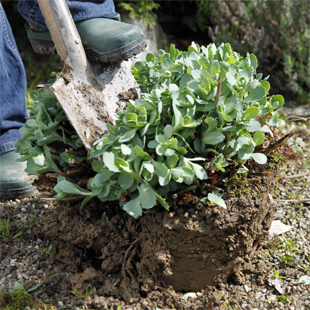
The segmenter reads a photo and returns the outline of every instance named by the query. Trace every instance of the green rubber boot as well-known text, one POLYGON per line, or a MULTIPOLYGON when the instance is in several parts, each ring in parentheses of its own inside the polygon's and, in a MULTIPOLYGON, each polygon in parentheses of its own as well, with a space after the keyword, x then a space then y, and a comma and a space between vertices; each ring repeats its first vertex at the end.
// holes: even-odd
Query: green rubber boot
POLYGON ((31 186, 31 182, 30 178, 25 171, 26 166, 26 162, 17 162, 16 159, 20 158, 20 155, 14 151, 11 151, 0 155, 0 199, 8 200, 15 199, 19 197, 26 197, 34 191, 34 187, 31 186))
MULTIPOLYGON (((145 49, 146 45, 144 35, 142 29, 138 26, 120 22, 111 19, 101 18, 95 18, 76 23, 76 26, 82 41, 87 57, 90 61, 109 62, 115 62, 123 60, 127 60, 133 56, 138 54, 145 49)), ((35 53, 48 54, 55 52, 55 47, 49 31, 44 32, 32 29, 26 24, 26 30, 35 53)))

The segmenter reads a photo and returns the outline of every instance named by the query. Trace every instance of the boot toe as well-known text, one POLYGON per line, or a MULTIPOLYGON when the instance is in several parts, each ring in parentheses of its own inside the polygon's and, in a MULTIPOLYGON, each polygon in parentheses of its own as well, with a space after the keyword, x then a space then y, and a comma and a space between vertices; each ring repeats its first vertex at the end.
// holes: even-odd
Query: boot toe
POLYGON ((15 151, 11 151, 4 154, 0 155, 0 199, 8 200, 13 199, 20 197, 25 197, 29 195, 34 192, 34 188, 31 184, 32 177, 25 172, 26 164, 25 162, 20 162, 16 161, 20 156, 15 151))

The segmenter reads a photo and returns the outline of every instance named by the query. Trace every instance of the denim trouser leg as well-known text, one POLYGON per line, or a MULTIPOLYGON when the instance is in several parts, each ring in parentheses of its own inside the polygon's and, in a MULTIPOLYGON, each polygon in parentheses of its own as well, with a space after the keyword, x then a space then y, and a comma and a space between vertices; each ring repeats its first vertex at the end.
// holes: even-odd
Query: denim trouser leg
POLYGON ((25 118, 29 116, 25 105, 26 91, 26 77, 24 67, 21 59, 8 21, 2 6, 0 2, 0 154, 2 154, 15 149, 13 143, 22 136, 19 131, 19 129, 25 121, 25 118))
MULTIPOLYGON (((113 0, 99 0, 95 1, 79 0, 67 0, 67 3, 71 12, 73 18, 75 22, 77 22, 94 18, 106 18, 120 20, 120 15, 115 12, 115 8, 113 0)), ((44 18, 39 8, 39 6, 36 0, 19 0, 18 5, 18 9, 20 13, 26 20, 31 27, 40 30, 48 30, 46 26, 44 18)))
MULTIPOLYGON (((22 136, 18 129, 25 123, 25 118, 29 116, 25 105, 26 89, 26 77, 22 61, 19 55, 13 35, 4 11, 0 2, 0 154, 10 151, 15 149, 13 143, 22 136)), ((75 22, 78 22, 83 20, 101 17, 120 20, 120 16, 115 11, 113 0, 100 0, 96 1, 78 0, 67 0, 71 13, 75 22)), ((18 4, 18 10, 30 25, 30 26, 39 30, 47 30, 44 19, 38 5, 37 1, 33 0, 20 0, 18 4)))

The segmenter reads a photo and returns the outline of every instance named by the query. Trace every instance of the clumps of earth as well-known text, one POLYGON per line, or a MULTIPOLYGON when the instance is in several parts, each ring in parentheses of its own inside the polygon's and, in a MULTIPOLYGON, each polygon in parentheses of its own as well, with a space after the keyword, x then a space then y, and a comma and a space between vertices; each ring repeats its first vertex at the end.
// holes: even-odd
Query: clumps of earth
POLYGON ((224 285, 229 281, 240 284, 244 282, 252 270, 251 259, 259 253, 261 245, 268 238, 268 232, 276 210, 274 206, 267 206, 268 195, 273 193, 278 173, 278 165, 272 161, 267 164, 251 166, 247 182, 237 180, 225 189, 226 210, 218 206, 201 203, 198 193, 177 193, 178 198, 173 209, 169 212, 158 206, 147 211, 141 218, 135 219, 131 217, 120 208, 117 202, 110 203, 93 200, 81 210, 78 202, 61 202, 59 211, 45 221, 44 225, 35 228, 34 233, 41 238, 49 238, 53 240, 53 247, 50 257, 51 263, 60 265, 56 272, 48 276, 45 281, 48 286, 62 285, 60 294, 67 295, 74 290, 82 292, 91 287, 96 287, 97 295, 92 290, 89 299, 89 305, 102 309, 123 303, 136 305, 138 309, 146 309, 142 305, 158 305, 170 309, 183 309, 187 305, 176 295, 188 292, 198 292, 199 296, 189 309, 202 309, 207 300, 216 305, 212 292, 224 285), (191 194, 194 199, 188 199, 191 194))

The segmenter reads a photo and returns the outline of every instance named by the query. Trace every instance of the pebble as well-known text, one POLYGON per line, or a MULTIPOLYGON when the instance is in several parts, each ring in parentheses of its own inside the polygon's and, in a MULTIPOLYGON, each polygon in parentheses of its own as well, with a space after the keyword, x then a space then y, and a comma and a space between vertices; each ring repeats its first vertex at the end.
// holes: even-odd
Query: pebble
POLYGON ((244 289, 246 293, 250 292, 251 289, 248 287, 250 286, 244 285, 244 289))

